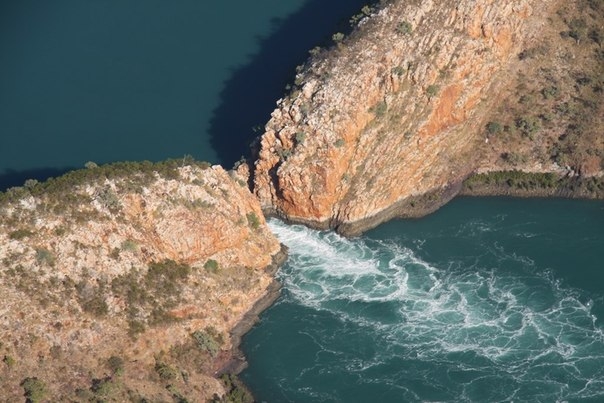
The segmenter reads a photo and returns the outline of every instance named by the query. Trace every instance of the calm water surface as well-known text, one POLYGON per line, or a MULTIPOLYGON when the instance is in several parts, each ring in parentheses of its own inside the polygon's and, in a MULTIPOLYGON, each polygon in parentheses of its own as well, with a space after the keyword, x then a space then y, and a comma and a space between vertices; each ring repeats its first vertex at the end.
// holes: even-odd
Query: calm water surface
POLYGON ((29 177, 42 179, 84 164, 90 160, 100 163, 122 160, 158 160, 190 154, 200 159, 229 166, 247 151, 247 145, 253 135, 252 127, 266 122, 278 98, 283 94, 285 85, 292 77, 295 65, 304 61, 308 50, 326 38, 366 2, 358 0, 263 0, 257 1, 143 0, 54 0, 50 1, 14 0, 0 2, 0 189, 22 184, 29 177))

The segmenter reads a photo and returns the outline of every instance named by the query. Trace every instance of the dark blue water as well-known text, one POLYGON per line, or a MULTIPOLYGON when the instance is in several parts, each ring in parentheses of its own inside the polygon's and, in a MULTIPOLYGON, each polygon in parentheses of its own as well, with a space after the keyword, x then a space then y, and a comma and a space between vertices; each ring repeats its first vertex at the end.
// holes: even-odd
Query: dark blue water
POLYGON ((328 232, 316 232, 301 226, 288 226, 276 221, 270 224, 281 240, 290 247, 291 258, 279 274, 284 284, 283 298, 263 315, 261 323, 245 338, 244 349, 251 365, 242 375, 260 401, 279 402, 527 401, 532 402, 577 401, 604 401, 604 202, 552 200, 458 199, 432 216, 416 221, 390 222, 360 238, 348 240, 328 232))
POLYGON ((308 49, 323 41, 366 2, 358 0, 265 0, 258 2, 239 0, 210 2, 195 0, 166 1, 162 0, 56 0, 50 1, 20 0, 0 2, 0 189, 22 184, 28 178, 42 179, 79 166, 90 160, 100 163, 123 160, 157 160, 189 154, 199 159, 228 166, 248 152, 248 143, 255 135, 252 128, 267 121, 277 99, 282 96, 286 83, 293 78, 295 66, 305 60, 308 49))

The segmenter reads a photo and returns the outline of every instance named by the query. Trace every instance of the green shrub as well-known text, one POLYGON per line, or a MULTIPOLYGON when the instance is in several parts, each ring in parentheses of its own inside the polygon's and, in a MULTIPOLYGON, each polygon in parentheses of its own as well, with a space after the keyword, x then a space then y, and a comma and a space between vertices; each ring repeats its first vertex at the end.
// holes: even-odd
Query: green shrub
POLYGON ((95 193, 94 198, 101 204, 115 214, 120 209, 121 205, 119 198, 115 192, 109 187, 104 187, 106 188, 101 189, 95 193))
POLYGON ((100 397, 106 397, 110 395, 115 391, 116 387, 115 383, 112 381, 111 377, 107 377, 102 379, 93 379, 92 382, 91 391, 96 395, 100 397))
POLYGON ((530 106, 531 105, 534 103, 534 97, 530 94, 524 94, 520 96, 518 102, 524 105, 530 106))
POLYGON ((276 153, 277 151, 277 154, 281 160, 286 160, 290 157, 292 153, 290 149, 277 148, 276 153))
POLYGON ((121 357, 115 356, 111 356, 107 361, 107 366, 112 373, 113 374, 118 376, 122 374, 123 374, 124 368, 124 361, 121 357))
POLYGON ((52 267, 55 263, 55 258, 53 254, 49 251, 46 249, 42 248, 38 248, 37 250, 36 248, 36 259, 39 264, 46 264, 52 267))
POLYGON ((25 392, 24 395, 28 402, 34 403, 42 401, 45 397, 47 393, 45 383, 41 380, 36 377, 28 377, 23 380, 20 385, 22 386, 25 392))
POLYGON ((136 252, 138 249, 138 244, 134 241, 130 239, 126 240, 121 243, 121 249, 124 251, 136 252))
POLYGON ((395 66, 397 67, 393 67, 391 71, 392 73, 400 77, 400 76, 404 75, 405 71, 405 68, 401 66, 395 66))
POLYGON ((534 58, 534 57, 546 55, 548 50, 547 47, 543 46, 537 46, 535 47, 529 48, 522 51, 518 54, 519 61, 520 60, 524 60, 534 58))
POLYGON ((558 95, 559 93, 559 89, 555 86, 551 85, 553 86, 550 86, 543 88, 541 92, 544 98, 546 99, 550 99, 558 95))
POLYGON ((148 317, 147 322, 149 326, 157 326, 172 323, 179 320, 169 312, 166 308, 174 305, 171 303, 164 303, 163 306, 154 307, 150 313, 148 317))
POLYGON ((31 231, 27 229, 20 229, 9 233, 9 238, 13 240, 19 240, 33 235, 35 234, 31 231))
POLYGON ((297 144, 302 144, 304 141, 306 137, 306 134, 303 132, 297 132, 295 136, 295 141, 296 139, 297 144))
POLYGON ((219 270, 219 265, 217 261, 213 259, 208 259, 205 263, 203 268, 210 272, 215 273, 219 270))
POLYGON ((440 89, 440 86, 434 84, 427 87, 426 92, 429 97, 433 97, 433 96, 437 95, 440 89))
POLYGON ((167 390, 171 393, 173 398, 175 402, 182 403, 189 403, 189 402, 186 398, 178 389, 175 385, 170 384, 166 386, 166 390, 167 390))
POLYGON ((470 189, 480 185, 490 185, 501 186, 510 188, 523 190, 550 189, 558 187, 561 185, 560 179, 554 173, 529 173, 516 170, 500 171, 473 175, 464 181, 464 185, 470 189))
POLYGON ((381 117, 384 116, 387 111, 388 107, 386 101, 384 100, 378 103, 372 108, 373 114, 374 112, 377 117, 381 117))
POLYGON ((254 213, 256 212, 251 212, 246 215, 248 223, 248 224, 251 228, 255 230, 259 228, 260 226, 260 220, 256 214, 254 213))
POLYGON ((7 366, 7 367, 11 368, 15 365, 15 361, 14 358, 8 355, 5 355, 2 360, 7 366))
POLYGON ((587 30, 587 25, 584 19, 580 18, 581 19, 575 19, 571 20, 568 24, 570 30, 568 33, 569 36, 578 41, 584 38, 586 34, 587 30))
POLYGON ((350 25, 353 26, 357 25, 360 21, 367 17, 369 17, 372 13, 373 12, 373 8, 368 5, 364 5, 366 6, 363 6, 360 13, 353 15, 349 21, 350 25))
POLYGON ((176 179, 180 177, 178 169, 183 166, 183 161, 188 165, 204 169, 210 168, 211 164, 200 161, 194 161, 186 159, 170 159, 155 163, 148 161, 141 161, 135 162, 129 161, 113 163, 95 167, 87 163, 87 168, 71 171, 59 177, 51 178, 44 182, 28 181, 27 188, 22 187, 12 188, 0 194, 0 204, 17 201, 30 194, 34 196, 45 195, 52 196, 63 204, 81 203, 86 196, 74 192, 75 188, 84 184, 105 182, 105 180, 124 179, 125 185, 136 183, 139 188, 151 184, 156 180, 158 175, 167 179, 176 179))
POLYGON ((405 35, 413 33, 412 32, 412 26, 410 22, 406 21, 402 21, 397 25, 396 30, 397 33, 405 35))
POLYGON ((128 324, 128 335, 133 338, 135 338, 139 334, 144 332, 146 328, 145 324, 142 321, 133 319, 129 319, 128 324))
POLYGON ((486 128, 488 133, 494 135, 492 134, 497 134, 502 132, 503 131, 503 127, 502 126, 499 122, 494 122, 492 121, 487 123, 486 128))
POLYGON ((501 156, 503 160, 513 165, 516 165, 526 163, 527 159, 526 155, 521 154, 514 152, 506 152, 508 153, 503 153, 501 156))
POLYGON ((128 316, 129 334, 133 338, 144 331, 147 325, 152 326, 179 320, 170 314, 170 310, 176 306, 182 298, 181 293, 182 286, 192 272, 192 268, 188 265, 175 262, 171 260, 150 263, 146 271, 140 271, 134 268, 128 272, 116 277, 111 280, 111 293, 125 300, 127 305, 126 310, 128 316))
POLYGON ((162 278, 172 281, 183 280, 187 278, 191 272, 191 267, 186 264, 181 264, 169 259, 167 259, 160 262, 151 262, 148 267, 147 280, 153 282, 154 282, 162 278))
POLYGON ((343 40, 345 36, 343 33, 339 32, 336 33, 332 35, 332 39, 335 43, 339 43, 343 40))
POLYGON ((254 402, 254 398, 249 391, 236 375, 232 374, 223 374, 220 378, 224 385, 225 386, 226 394, 224 401, 231 403, 250 403, 254 402))
POLYGON ((345 143, 344 139, 341 139, 341 138, 337 140, 336 141, 334 144, 337 148, 340 148, 344 146, 345 144, 345 143))
POLYGON ((516 128, 520 131, 523 136, 533 139, 533 134, 537 132, 540 128, 540 124, 538 119, 534 117, 527 116, 516 119, 516 128))
POLYGON ((602 34, 599 30, 595 29, 593 29, 589 32, 588 36, 591 40, 599 46, 601 46, 601 45, 603 41, 602 34))
POLYGON ((66 234, 67 230, 63 227, 56 227, 54 230, 54 234, 58 236, 62 236, 66 234))
POLYGON ((178 379, 179 373, 177 370, 166 363, 160 361, 156 361, 155 370, 159 376, 162 381, 172 381, 178 379))
POLYGON ((98 293, 87 298, 84 298, 79 301, 81 307, 83 311, 94 315, 95 316, 100 317, 104 316, 108 314, 108 306, 104 298, 99 289, 98 293))
POLYGON ((27 190, 34 189, 39 183, 39 181, 35 179, 26 179, 23 185, 24 188, 29 189, 27 190))
POLYGON ((318 56, 321 52, 322 51, 321 47, 317 46, 313 48, 309 51, 309 54, 312 56, 318 56))
POLYGON ((196 342, 199 349, 208 352, 210 356, 215 357, 218 353, 223 342, 222 336, 212 327, 207 327, 203 330, 198 330, 192 333, 192 336, 196 342))

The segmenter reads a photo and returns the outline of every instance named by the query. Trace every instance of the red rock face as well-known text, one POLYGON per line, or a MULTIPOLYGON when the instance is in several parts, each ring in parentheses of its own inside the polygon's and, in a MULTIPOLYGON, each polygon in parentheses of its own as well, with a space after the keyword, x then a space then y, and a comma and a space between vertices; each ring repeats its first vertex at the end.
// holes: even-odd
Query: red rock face
POLYGON ((483 140, 484 117, 496 100, 491 94, 504 80, 506 68, 535 24, 533 19, 545 18, 542 11, 550 3, 531 1, 465 1, 427 1, 415 6, 403 1, 394 2, 373 16, 353 35, 328 53, 310 60, 306 69, 296 79, 303 84, 285 99, 280 100, 261 138, 259 156, 253 168, 254 190, 264 209, 274 211, 291 219, 324 227, 357 222, 377 215, 399 202, 446 186, 459 180, 476 167, 474 151, 483 140), (411 30, 402 28, 402 23, 410 24, 411 30))

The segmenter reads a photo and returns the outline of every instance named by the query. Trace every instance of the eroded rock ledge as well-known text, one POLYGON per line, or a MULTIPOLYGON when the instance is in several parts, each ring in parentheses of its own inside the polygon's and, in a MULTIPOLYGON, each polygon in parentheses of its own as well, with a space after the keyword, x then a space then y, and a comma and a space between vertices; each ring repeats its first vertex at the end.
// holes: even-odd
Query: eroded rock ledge
MULTIPOLYGON (((279 101, 259 141, 257 159, 251 168, 253 189, 265 211, 291 221, 354 235, 396 216, 419 216, 432 211, 456 195, 463 180, 473 173, 516 170, 540 174, 550 172, 560 178, 579 175, 601 178, 603 151, 601 94, 603 81, 600 44, 596 40, 601 33, 602 11, 594 2, 575 1, 569 5, 558 1, 514 0, 501 1, 465 0, 461 1, 392 1, 361 19, 360 26, 348 39, 340 40, 328 51, 319 51, 300 69, 293 92, 279 101), (561 135, 578 117, 576 110, 591 118, 593 123, 578 130, 586 147, 561 135), (585 71, 579 71, 570 59, 579 57, 585 71), (576 90, 576 80, 584 84, 576 90), (530 106, 521 100, 532 99, 530 106)), ((602 198, 603 188, 594 195, 602 198)))
POLYGON ((43 386, 44 397, 50 401, 129 400, 170 401, 174 398, 203 401, 229 393, 215 376, 233 356, 241 335, 241 320, 248 321, 259 312, 258 301, 275 299, 274 271, 284 258, 284 251, 267 227, 258 202, 243 183, 239 183, 220 167, 194 162, 172 161, 163 163, 122 163, 76 171, 42 184, 34 181, 0 195, 0 294, 2 298, 0 321, 0 389, 5 399, 18 402, 28 389, 33 392, 43 386))

